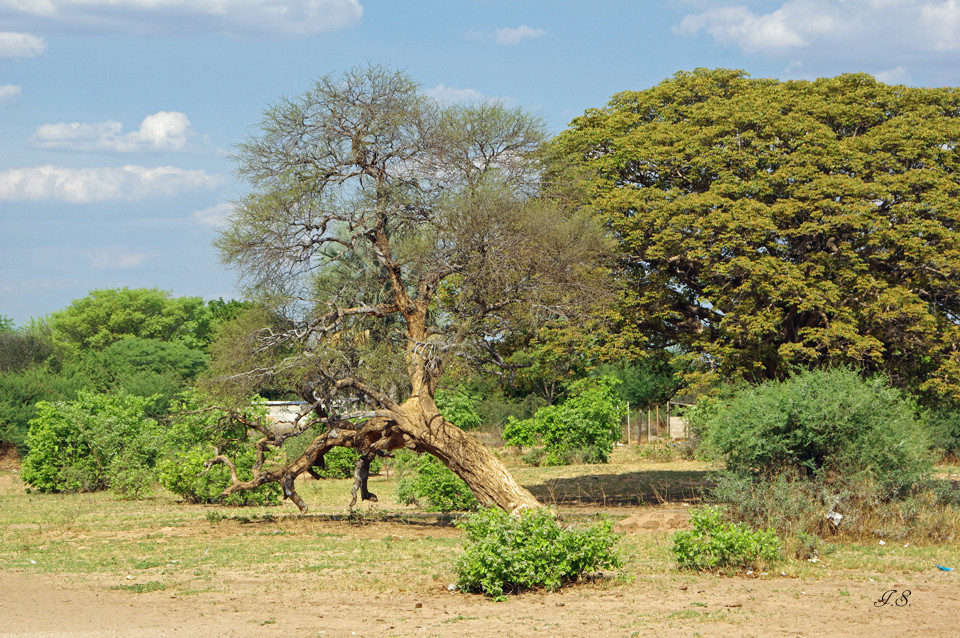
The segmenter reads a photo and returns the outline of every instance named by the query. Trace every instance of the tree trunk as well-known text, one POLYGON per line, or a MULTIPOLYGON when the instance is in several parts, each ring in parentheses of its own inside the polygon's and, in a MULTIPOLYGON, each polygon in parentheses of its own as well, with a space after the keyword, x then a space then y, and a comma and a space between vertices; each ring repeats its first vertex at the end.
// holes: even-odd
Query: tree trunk
POLYGON ((443 419, 438 410, 427 401, 422 403, 416 399, 411 399, 402 405, 404 418, 398 419, 397 426, 411 441, 417 452, 428 452, 436 457, 457 475, 463 479, 483 506, 495 505, 511 513, 528 508, 539 508, 544 507, 527 489, 519 485, 501 461, 485 446, 468 433, 443 419))

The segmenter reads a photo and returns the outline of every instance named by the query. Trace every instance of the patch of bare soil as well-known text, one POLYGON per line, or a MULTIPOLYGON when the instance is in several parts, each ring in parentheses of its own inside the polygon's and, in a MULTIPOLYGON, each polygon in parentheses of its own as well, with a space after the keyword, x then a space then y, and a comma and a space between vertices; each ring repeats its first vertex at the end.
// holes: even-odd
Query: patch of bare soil
POLYGON ((626 533, 672 531, 691 528, 689 509, 677 509, 663 508, 652 510, 642 510, 620 521, 616 525, 617 530, 626 533))
POLYGON ((909 582, 872 583, 867 580, 825 580, 720 578, 705 576, 655 579, 620 590, 585 584, 554 593, 527 593, 499 603, 474 595, 449 592, 442 588, 423 592, 368 593, 317 591, 306 578, 285 589, 267 588, 249 574, 222 573, 221 584, 228 593, 172 594, 163 590, 138 594, 110 589, 77 576, 61 577, 13 572, 0 575, 0 636, 41 638, 212 637, 247 635, 268 637, 423 636, 491 637, 561 636, 565 637, 648 636, 799 636, 922 636, 939 637, 956 636, 960 604, 957 575, 941 572, 910 576, 909 582), (887 590, 898 590, 885 606, 876 603, 887 590))
POLYGON ((5 441, 0 441, 0 471, 19 471, 21 462, 15 446, 5 441))

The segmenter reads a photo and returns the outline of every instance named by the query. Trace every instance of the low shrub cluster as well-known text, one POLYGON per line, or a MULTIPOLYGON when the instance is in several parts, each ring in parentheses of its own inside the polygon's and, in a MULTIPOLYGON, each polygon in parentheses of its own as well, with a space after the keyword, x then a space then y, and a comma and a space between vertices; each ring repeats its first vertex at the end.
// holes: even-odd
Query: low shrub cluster
POLYGON ((910 539, 915 542, 951 540, 960 524, 960 491, 948 483, 932 479, 931 433, 940 427, 940 444, 949 443, 954 422, 951 411, 923 412, 880 377, 865 379, 853 369, 804 371, 782 382, 742 389, 732 395, 698 405, 691 418, 708 452, 723 460, 726 465, 709 497, 723 506, 727 520, 744 523, 753 528, 773 528, 784 540, 787 553, 802 558, 814 557, 823 540, 875 538, 910 539))
MULTIPOLYGON (((109 489, 127 497, 142 497, 156 481, 188 502, 239 505, 278 504, 281 491, 275 483, 224 497, 220 494, 230 483, 229 469, 219 464, 206 469, 205 464, 218 451, 233 458, 241 479, 250 479, 256 456, 245 427, 230 420, 224 412, 207 408, 203 397, 193 392, 183 394, 176 415, 163 425, 146 415, 152 411, 154 398, 144 398, 120 392, 105 394, 82 390, 74 401, 38 402, 36 416, 30 423, 28 439, 29 452, 24 458, 21 477, 31 488, 41 492, 77 492, 109 489)), ((253 404, 253 415, 264 410, 253 404)))
POLYGON ((415 454, 407 450, 397 450, 390 465, 397 473, 397 484, 396 497, 399 502, 410 505, 415 505, 427 511, 449 512, 454 511, 473 511, 479 509, 480 504, 466 483, 436 458, 428 454, 415 454))
MULTIPOLYGON (((159 480, 164 487, 190 503, 215 503, 238 506, 253 505, 274 505, 280 502, 282 491, 277 483, 269 483, 252 490, 242 490, 223 498, 222 491, 231 484, 229 469, 220 463, 206 469, 205 464, 214 454, 214 450, 234 460, 240 480, 252 479, 252 469, 256 459, 256 453, 245 426, 230 419, 228 414, 220 410, 208 408, 202 395, 191 392, 184 395, 166 434, 166 453, 159 465, 159 480)), ((249 406, 250 416, 263 417, 266 409, 257 400, 249 406)))
POLYGON ((36 417, 31 421, 27 442, 29 451, 22 464, 21 479, 39 492, 85 492, 111 488, 126 496, 137 496, 155 481, 154 469, 161 455, 163 432, 157 422, 145 416, 153 399, 118 393, 108 395, 82 390, 75 401, 37 402, 36 417))
POLYGON ((614 548, 617 538, 609 520, 581 529, 561 527, 548 510, 527 510, 514 517, 499 509, 485 509, 464 519, 458 525, 468 534, 465 551, 456 564, 457 584, 465 592, 480 592, 500 600, 506 593, 535 588, 555 589, 586 574, 602 569, 619 567, 622 563, 614 548))
POLYGON ((570 386, 568 399, 561 404, 542 407, 531 418, 520 420, 510 417, 503 431, 504 441, 510 445, 532 448, 523 459, 533 465, 564 465, 572 463, 607 463, 615 443, 620 440, 622 419, 625 413, 625 408, 616 390, 621 381, 612 376, 577 380, 570 386))
POLYGON ((692 530, 677 531, 673 537, 673 552, 680 568, 705 571, 735 569, 749 569, 760 570, 781 560, 780 539, 772 529, 754 530, 745 524, 725 522, 722 510, 716 507, 707 507, 691 511, 692 530))

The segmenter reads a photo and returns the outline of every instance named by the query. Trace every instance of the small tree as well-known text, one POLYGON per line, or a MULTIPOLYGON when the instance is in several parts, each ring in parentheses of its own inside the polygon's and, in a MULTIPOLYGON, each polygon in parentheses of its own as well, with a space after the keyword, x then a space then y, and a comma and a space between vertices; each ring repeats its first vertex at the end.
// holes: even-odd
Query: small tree
POLYGON ((510 445, 542 447, 544 463, 548 465, 562 465, 578 460, 588 463, 607 463, 614 444, 620 440, 622 420, 626 410, 617 391, 620 381, 612 376, 579 380, 570 385, 568 399, 561 404, 540 408, 531 419, 519 420, 510 418, 503 432, 504 440, 510 445))

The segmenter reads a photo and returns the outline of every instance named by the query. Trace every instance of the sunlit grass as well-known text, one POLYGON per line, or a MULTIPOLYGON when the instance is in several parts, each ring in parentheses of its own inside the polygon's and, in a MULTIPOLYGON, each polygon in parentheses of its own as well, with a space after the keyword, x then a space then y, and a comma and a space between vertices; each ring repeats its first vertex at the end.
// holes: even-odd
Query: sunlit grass
MULTIPOLYGON (((267 591, 294 585, 305 590, 370 591, 380 593, 442 589, 455 580, 452 566, 461 550, 462 534, 447 518, 425 514, 394 501, 396 478, 389 470, 370 479, 370 489, 378 495, 379 503, 364 503, 349 512, 351 480, 297 481, 298 491, 312 509, 302 517, 289 501, 274 507, 237 508, 184 504, 163 489, 142 501, 121 500, 111 493, 52 495, 27 493, 13 473, 0 473, 0 571, 54 573, 102 587, 135 592, 163 591, 180 596, 225 591, 224 574, 267 591)), ((641 460, 634 451, 620 448, 610 464, 536 468, 510 463, 514 476, 570 521, 600 513, 620 518, 636 512, 636 504, 697 503, 700 488, 710 483, 715 467, 697 462, 654 463, 641 460)), ((960 567, 960 546, 884 543, 826 543, 816 562, 790 559, 762 578, 817 579, 840 577, 881 578, 886 573, 935 571, 937 565, 960 567)), ((619 543, 624 568, 584 587, 622 590, 677 587, 700 576, 676 571, 670 531, 626 534, 619 543)), ((685 612, 668 620, 696 620, 708 617, 685 612)), ((739 623, 740 612, 729 611, 725 622, 739 623)))

